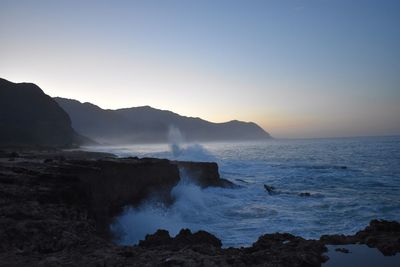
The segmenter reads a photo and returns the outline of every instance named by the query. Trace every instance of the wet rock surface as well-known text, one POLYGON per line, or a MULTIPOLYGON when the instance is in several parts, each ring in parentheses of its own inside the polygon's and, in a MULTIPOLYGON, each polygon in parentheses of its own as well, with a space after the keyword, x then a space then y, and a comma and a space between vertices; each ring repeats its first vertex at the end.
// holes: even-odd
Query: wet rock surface
POLYGON ((209 186, 222 187, 235 187, 236 185, 228 180, 221 178, 219 174, 218 165, 214 162, 210 162, 200 165, 196 162, 180 161, 173 162, 178 166, 183 176, 187 175, 190 176, 193 181, 198 185, 204 188, 209 186))
MULTIPOLYGON (((368 227, 352 236, 342 236, 336 235, 324 236, 319 240, 308 240, 288 234, 280 233, 262 235, 251 247, 241 248, 222 248, 220 240, 208 232, 200 231, 192 233, 189 229, 182 229, 177 236, 171 237, 167 231, 161 230, 149 235, 136 246, 119 246, 113 243, 108 232, 108 224, 121 210, 125 205, 137 205, 150 194, 154 193, 169 202, 169 190, 180 180, 178 163, 165 160, 131 158, 118 160, 109 154, 81 152, 77 151, 65 152, 55 151, 0 151, 0 266, 7 266, 319 266, 328 259, 323 255, 327 244, 340 244, 361 243, 376 247, 387 256, 400 251, 400 227, 398 222, 372 221, 368 227)), ((215 166, 205 164, 205 172, 216 179, 215 166)), ((183 163, 195 170, 201 168, 197 163, 183 163)), ((208 185, 219 185, 215 181, 208 185)), ((207 182, 202 181, 206 187, 207 182)))
POLYGON ((268 185, 264 185, 264 188, 270 195, 277 194, 276 188, 273 186, 268 185))
POLYGON ((365 229, 358 232, 354 235, 349 236, 343 235, 325 235, 321 236, 320 240, 326 244, 336 245, 355 244, 364 244, 370 247, 376 248, 386 256, 390 256, 400 252, 400 223, 395 221, 376 220, 372 220, 369 225, 365 229))
POLYGON ((346 254, 351 252, 346 248, 336 248, 335 251, 343 253, 347 253, 346 254))

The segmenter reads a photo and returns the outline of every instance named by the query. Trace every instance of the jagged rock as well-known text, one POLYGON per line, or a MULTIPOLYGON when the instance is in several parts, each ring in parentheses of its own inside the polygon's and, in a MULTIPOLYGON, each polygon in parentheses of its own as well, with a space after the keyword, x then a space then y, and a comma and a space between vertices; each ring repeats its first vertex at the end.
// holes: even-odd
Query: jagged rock
POLYGON ((367 246, 371 247, 375 247, 379 250, 386 256, 390 256, 400 252, 400 223, 395 221, 376 220, 372 220, 369 225, 365 229, 358 232, 354 235, 350 236, 342 235, 325 235, 321 236, 320 240, 326 244, 340 245, 349 244, 354 244, 356 243, 369 245, 367 246))
POLYGON ((277 192, 276 193, 276 188, 273 186, 268 185, 264 184, 264 189, 270 194, 276 194, 277 192))
POLYGON ((179 246, 192 245, 190 246, 199 245, 206 245, 213 246, 219 248, 223 245, 222 244, 220 240, 214 236, 207 232, 203 231, 199 231, 192 234, 190 230, 188 229, 182 229, 179 233, 173 240, 174 245, 179 246))
POLYGON ((40 151, 34 156, 31 151, 21 151, 21 162, 9 165, 8 169, 17 175, 29 179, 31 183, 41 185, 37 199, 41 203, 68 203, 84 207, 96 221, 97 231, 105 237, 110 237, 109 226, 115 216, 119 215, 125 206, 136 206, 150 194, 157 195, 163 201, 167 203, 172 201, 170 191, 180 180, 180 169, 183 165, 189 170, 194 172, 189 174, 195 181, 203 187, 212 186, 222 186, 227 183, 233 184, 227 181, 221 181, 218 171, 218 167, 215 163, 189 162, 183 162, 171 161, 163 159, 147 158, 140 159, 136 157, 118 159, 109 154, 74 152, 63 153, 57 151, 40 151), (43 190, 45 184, 48 189, 43 190))
POLYGON ((142 247, 156 247, 161 246, 170 245, 172 241, 172 239, 169 234, 169 232, 165 230, 159 229, 154 234, 150 234, 146 235, 145 240, 140 240, 139 242, 139 246, 142 247))
POLYGON ((175 161, 183 175, 188 176, 197 184, 202 187, 212 186, 223 187, 235 187, 235 184, 227 180, 220 177, 217 163, 211 162, 207 162, 201 163, 195 162, 179 161, 175 161))
POLYGON ((266 267, 319 266, 328 259, 323 254, 326 250, 325 244, 358 242, 377 247, 387 255, 391 255, 399 251, 399 222, 372 221, 368 227, 353 236, 325 236, 318 240, 308 240, 289 234, 280 233, 263 235, 249 248, 222 248, 220 239, 204 231, 192 232, 185 228, 175 237, 170 237, 167 231, 161 230, 149 235, 136 246, 117 246, 111 242, 111 237, 104 234, 104 227, 123 205, 139 203, 146 194, 138 191, 169 190, 179 179, 179 171, 177 162, 154 159, 116 159, 107 154, 85 153, 62 153, 58 151, 30 153, 18 151, 20 159, 9 163, 7 151, 0 151, 0 261, 2 266, 175 266, 268 266, 266 267), (64 161, 53 160, 56 156, 64 156, 64 161), (168 170, 163 179, 155 177, 168 170), (53 159, 45 163, 45 159, 53 159), (99 198, 104 195, 104 199, 99 198))
POLYGON ((393 255, 396 253, 400 252, 400 223, 395 221, 376 220, 372 220, 367 228, 356 233, 355 237, 359 240, 360 243, 368 245, 370 247, 375 247, 379 249, 384 255, 389 256, 393 255))
POLYGON ((141 240, 139 243, 139 247, 146 247, 148 248, 153 247, 168 246, 174 249, 174 250, 186 247, 211 246, 217 248, 221 248, 222 244, 220 240, 214 236, 209 233, 204 231, 200 231, 193 233, 188 229, 183 229, 173 238, 171 238, 168 231, 164 230, 157 230, 154 234, 146 235, 145 240, 141 240))

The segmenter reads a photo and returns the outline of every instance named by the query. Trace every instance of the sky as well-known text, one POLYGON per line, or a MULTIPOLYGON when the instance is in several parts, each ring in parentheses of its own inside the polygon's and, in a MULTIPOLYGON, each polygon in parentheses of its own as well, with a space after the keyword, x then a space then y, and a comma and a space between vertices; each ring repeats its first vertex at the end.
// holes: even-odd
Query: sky
POLYGON ((256 122, 276 138, 334 137, 376 135, 400 135, 400 1, 380 0, 246 0, 241 1, 199 0, 122 1, 0 0, 0 77, 16 82, 32 82, 38 84, 48 95, 65 97, 93 103, 103 108, 112 109, 146 105, 216 122, 222 122, 234 119, 256 122))

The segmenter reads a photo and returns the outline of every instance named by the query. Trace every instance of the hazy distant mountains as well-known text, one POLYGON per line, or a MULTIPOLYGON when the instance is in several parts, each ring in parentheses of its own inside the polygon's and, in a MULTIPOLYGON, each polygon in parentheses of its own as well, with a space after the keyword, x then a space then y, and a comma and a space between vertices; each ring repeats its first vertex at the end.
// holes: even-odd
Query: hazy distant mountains
POLYGON ((171 129, 175 129, 175 135, 178 131, 186 141, 218 141, 257 140, 270 138, 270 135, 255 123, 248 122, 232 121, 224 123, 213 123, 197 118, 181 116, 173 112, 155 109, 148 106, 114 110, 104 110, 95 105, 88 103, 82 103, 75 100, 60 98, 52 98, 45 94, 37 85, 30 83, 14 83, 0 78, 0 146, 44 146, 69 147, 93 143, 92 139, 105 144, 117 144, 163 142, 168 142, 171 129))
POLYGON ((171 128, 178 129, 186 141, 222 141, 245 140, 257 140, 270 138, 269 134, 256 124, 251 122, 232 121, 224 123, 213 123, 197 118, 181 116, 170 111, 159 110, 148 106, 114 110, 104 110, 97 106, 90 103, 84 103, 74 100, 56 97, 58 98, 54 98, 61 107, 68 113, 71 118, 73 128, 80 133, 102 143, 109 143, 113 144, 122 143, 159 142, 168 142, 168 136, 171 128))
POLYGON ((70 147, 81 143, 88 140, 75 132, 71 125, 71 121, 67 113, 50 97, 43 92, 37 85, 30 83, 13 83, 4 79, 0 79, 0 145, 12 146, 16 145, 21 146, 47 146, 70 147))

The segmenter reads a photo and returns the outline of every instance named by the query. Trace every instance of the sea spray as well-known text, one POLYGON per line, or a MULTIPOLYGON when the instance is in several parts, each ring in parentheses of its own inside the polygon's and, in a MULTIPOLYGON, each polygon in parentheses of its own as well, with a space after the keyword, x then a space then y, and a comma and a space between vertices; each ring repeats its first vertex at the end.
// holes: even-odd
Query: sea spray
MULTIPOLYGON (((171 235, 175 235, 183 228, 189 228, 193 231, 207 228, 206 225, 216 217, 211 215, 206 201, 213 201, 213 197, 209 195, 197 185, 193 181, 190 176, 184 169, 180 169, 180 181, 171 191, 171 196, 174 201, 172 205, 168 206, 164 204, 156 197, 150 198, 140 206, 135 208, 131 207, 127 207, 111 226, 111 230, 117 238, 118 243, 126 245, 132 245, 145 238, 146 234, 150 234, 159 229, 164 229, 169 231, 171 235)), ((170 153, 167 157, 174 160, 199 161, 215 161, 216 158, 202 146, 198 144, 185 144, 184 137, 178 128, 171 126, 168 134, 170 153)))
MULTIPOLYGON (((237 246, 251 245, 261 234, 277 232, 286 232, 317 240, 322 234, 353 234, 367 225, 373 219, 400 220, 400 199, 399 195, 400 185, 400 137, 383 137, 381 138, 369 138, 310 140, 273 140, 266 142, 226 143, 209 143, 203 145, 217 160, 221 176, 232 181, 240 181, 240 187, 233 189, 213 188, 199 189, 201 193, 201 200, 206 208, 193 211, 189 216, 180 214, 176 204, 169 207, 170 211, 160 210, 160 214, 171 217, 176 228, 187 227, 193 230, 200 229, 208 231, 222 240, 223 246, 237 246), (264 184, 271 185, 289 194, 269 195, 264 188, 264 184), (311 192, 311 197, 299 196, 301 192, 311 192), (325 166, 345 166, 348 168, 327 167, 325 166)), ((131 156, 148 157, 172 158, 172 153, 167 145, 136 145, 130 147, 131 156)), ((147 233, 155 232, 150 229, 147 233)), ((160 228, 165 228, 161 223, 160 228)))
POLYGON ((146 202, 148 203, 144 204, 137 208, 129 207, 125 208, 124 212, 117 218, 110 228, 116 238, 117 243, 125 245, 130 245, 137 244, 138 240, 143 240, 146 235, 153 233, 158 229, 167 229, 172 234, 176 233, 180 228, 180 219, 178 214, 173 214, 164 206, 159 203, 146 202))
POLYGON ((170 145, 170 149, 173 157, 178 157, 181 155, 182 151, 181 147, 184 142, 184 138, 180 130, 174 126, 171 125, 169 128, 168 135, 168 140, 170 145))
POLYGON ((170 149, 171 154, 169 158, 176 160, 187 161, 216 161, 216 158, 208 151, 204 147, 199 144, 188 144, 185 140, 183 135, 179 129, 173 126, 170 126, 169 129, 168 137, 170 149))
POLYGON ((175 202, 170 206, 166 206, 155 198, 151 198, 139 207, 136 208, 130 207, 125 208, 124 212, 119 216, 111 226, 111 230, 117 238, 117 242, 121 244, 128 245, 136 244, 139 240, 143 240, 147 234, 153 233, 159 229, 164 229, 169 231, 171 235, 175 235, 183 228, 189 228, 193 230, 199 230, 197 225, 199 216, 201 218, 206 208, 204 201, 205 196, 202 189, 193 183, 191 179, 184 170, 180 170, 181 180, 171 191, 171 195, 175 202))

